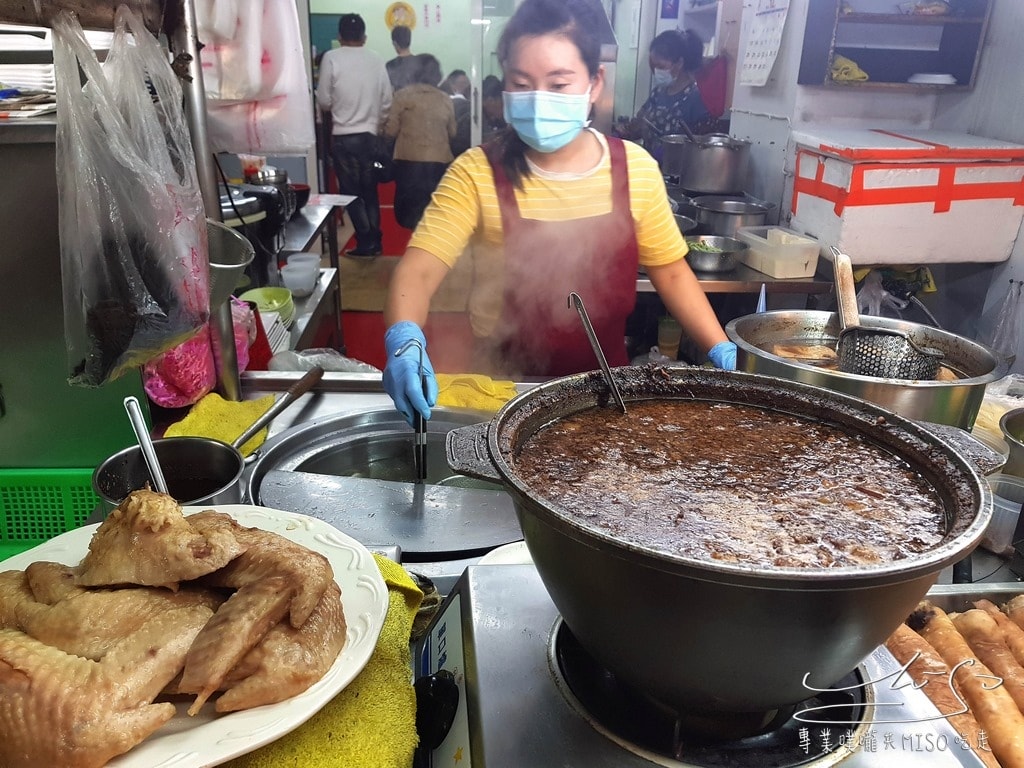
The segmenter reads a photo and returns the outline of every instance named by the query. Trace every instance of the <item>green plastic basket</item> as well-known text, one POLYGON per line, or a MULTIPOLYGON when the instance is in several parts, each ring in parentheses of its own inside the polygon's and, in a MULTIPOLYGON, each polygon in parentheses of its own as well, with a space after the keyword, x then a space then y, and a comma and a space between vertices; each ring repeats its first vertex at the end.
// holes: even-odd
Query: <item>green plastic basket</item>
POLYGON ((91 486, 92 469, 64 468, 30 469, 6 468, 0 470, 0 560, 22 552, 62 533, 80 527, 99 505, 99 500, 91 486))

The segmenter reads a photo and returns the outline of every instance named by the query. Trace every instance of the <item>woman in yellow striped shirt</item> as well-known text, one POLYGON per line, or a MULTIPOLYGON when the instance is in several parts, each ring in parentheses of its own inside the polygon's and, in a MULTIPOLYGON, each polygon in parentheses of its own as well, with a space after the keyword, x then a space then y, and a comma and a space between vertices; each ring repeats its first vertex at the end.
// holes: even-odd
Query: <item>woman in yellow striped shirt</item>
POLYGON ((597 20, 588 4, 579 0, 524 0, 507 24, 497 47, 505 78, 504 107, 509 129, 498 138, 457 157, 442 180, 393 275, 385 308, 387 363, 383 381, 396 406, 411 422, 414 411, 427 418, 438 393, 421 328, 427 317, 431 298, 458 258, 473 259, 473 285, 468 306, 476 347, 477 372, 514 377, 563 375, 596 368, 591 349, 568 295, 573 290, 582 297, 610 365, 626 365, 625 322, 635 304, 637 267, 642 264, 669 311, 718 368, 735 368, 735 352, 685 258, 687 247, 673 219, 658 166, 642 148, 587 128, 589 112, 604 88, 597 20), (424 378, 419 377, 419 354, 411 340, 424 347, 424 378))

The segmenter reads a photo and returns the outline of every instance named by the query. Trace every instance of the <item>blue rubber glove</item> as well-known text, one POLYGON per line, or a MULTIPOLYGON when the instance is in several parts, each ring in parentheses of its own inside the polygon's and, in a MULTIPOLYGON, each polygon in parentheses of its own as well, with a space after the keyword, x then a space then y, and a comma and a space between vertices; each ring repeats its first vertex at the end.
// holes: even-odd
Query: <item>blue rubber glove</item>
POLYGON ((420 326, 410 321, 401 321, 388 328, 385 335, 385 344, 387 360, 383 378, 384 388, 394 401, 396 408, 405 418, 409 424, 413 425, 413 413, 417 412, 427 419, 431 418, 430 408, 437 404, 438 386, 432 366, 426 351, 426 341, 420 326), (420 377, 420 351, 414 343, 396 358, 395 353, 411 340, 418 340, 422 346, 423 382, 420 377))
POLYGON ((736 370, 737 347, 736 344, 730 341, 722 341, 713 346, 708 353, 708 359, 716 368, 724 370, 736 370))

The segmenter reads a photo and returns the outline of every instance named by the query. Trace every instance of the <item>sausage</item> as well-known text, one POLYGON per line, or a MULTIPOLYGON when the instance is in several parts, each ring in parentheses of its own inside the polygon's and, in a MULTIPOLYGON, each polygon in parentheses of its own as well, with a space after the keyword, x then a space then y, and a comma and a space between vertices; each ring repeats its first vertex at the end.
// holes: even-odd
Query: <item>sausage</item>
MULTIPOLYGON (((885 643, 887 648, 901 665, 907 665, 907 672, 912 680, 927 696, 941 713, 947 716, 947 721, 966 741, 974 749, 980 742, 980 724, 969 710, 965 712, 965 704, 950 684, 950 668, 930 644, 905 624, 901 624, 885 643)), ((989 768, 1001 768, 991 752, 975 751, 975 755, 989 768)))
POLYGON ((996 679, 990 670, 974 656, 969 646, 944 611, 927 601, 922 601, 907 620, 908 625, 924 637, 938 652, 947 665, 956 670, 954 681, 987 736, 994 755, 1004 768, 1024 768, 1024 718, 1013 699, 1003 686, 995 685, 996 679))

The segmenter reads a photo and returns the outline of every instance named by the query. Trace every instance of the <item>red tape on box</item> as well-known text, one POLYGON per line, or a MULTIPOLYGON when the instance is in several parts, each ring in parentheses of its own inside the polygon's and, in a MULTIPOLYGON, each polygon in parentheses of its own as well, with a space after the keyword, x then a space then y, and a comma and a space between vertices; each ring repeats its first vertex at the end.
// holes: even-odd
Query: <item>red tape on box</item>
POLYGON ((953 163, 901 163, 897 166, 884 163, 853 163, 849 189, 824 181, 825 157, 809 150, 798 149, 791 208, 793 213, 797 213, 799 194, 806 194, 833 202, 836 216, 841 216, 846 206, 888 205, 918 203, 934 203, 934 213, 948 212, 954 200, 1011 199, 1014 206, 1024 205, 1024 163, 970 163, 969 168, 1017 168, 1021 174, 1017 180, 957 184, 955 178, 957 169, 968 165, 953 163), (865 175, 870 171, 889 170, 894 168, 913 170, 937 170, 938 178, 935 184, 911 186, 864 188, 865 175), (816 161, 813 177, 799 175, 801 160, 812 159, 816 161))

